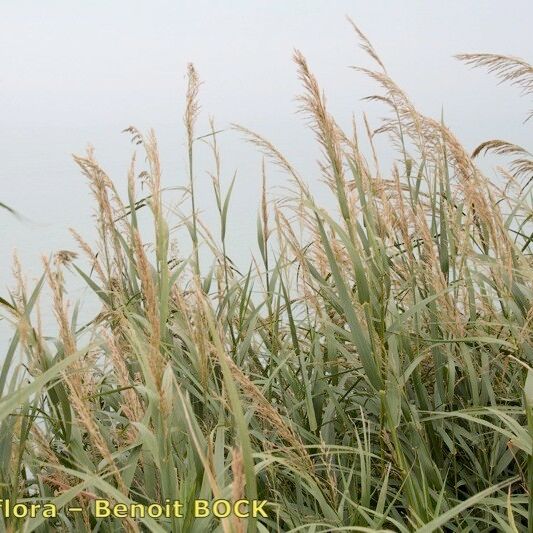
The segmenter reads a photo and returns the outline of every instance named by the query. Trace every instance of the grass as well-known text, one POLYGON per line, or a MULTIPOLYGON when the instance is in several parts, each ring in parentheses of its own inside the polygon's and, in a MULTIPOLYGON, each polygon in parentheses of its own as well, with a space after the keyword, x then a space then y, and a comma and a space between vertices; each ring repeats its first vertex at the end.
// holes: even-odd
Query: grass
MULTIPOLYGON (((262 196, 258 199, 257 244, 260 253, 243 275, 227 255, 227 225, 234 182, 223 188, 215 125, 207 136, 197 134, 199 78, 190 66, 185 119, 189 172, 186 197, 192 204, 188 214, 167 213, 155 135, 128 130, 147 164, 130 163, 127 199, 121 197, 91 151, 75 160, 88 181, 97 207, 98 241, 95 248, 75 234, 89 266, 66 251, 44 261, 43 278, 30 288, 19 273, 11 294, 0 302, 14 333, 0 375, 0 500, 58 505, 57 518, 0 516, 2 531, 170 531, 174 532, 357 531, 432 532, 530 531, 533 523, 533 370, 532 157, 525 149, 500 140, 485 142, 470 156, 443 122, 422 116, 388 74, 369 41, 355 28, 361 43, 375 63, 375 69, 357 69, 375 80, 390 117, 374 132, 363 121, 370 149, 365 159, 356 131, 344 133, 329 113, 322 92, 303 55, 293 57, 304 89, 299 104, 315 134, 323 178, 338 206, 330 212, 318 203, 297 171, 269 141, 243 127, 234 127, 265 155, 262 196), (213 189, 220 218, 219 228, 205 228, 195 207, 195 146, 207 141, 213 153, 213 189), (184 502, 183 517, 128 519, 95 517, 92 501, 103 497, 118 503, 184 502), (214 519, 194 517, 193 500, 267 499, 267 517, 214 519), (71 312, 66 300, 65 270, 81 278, 98 297, 102 311, 89 323, 80 325, 76 308, 71 312), (271 164, 285 171, 290 189, 284 198, 269 202, 265 174, 271 164), (492 184, 477 167, 475 159, 489 150, 502 157, 501 180, 492 184), (382 174, 373 138, 385 134, 398 154, 393 168, 382 174), (57 338, 42 331, 39 308, 47 284, 57 323, 57 338), (189 234, 192 250, 189 258, 177 258, 170 244, 177 226, 189 234), (150 210, 152 237, 142 237, 139 209, 150 210), (144 198, 137 197, 140 180, 150 191, 144 198)), ((479 54, 460 57, 471 65, 484 67, 531 95, 533 91, 533 67, 512 57, 479 54)))

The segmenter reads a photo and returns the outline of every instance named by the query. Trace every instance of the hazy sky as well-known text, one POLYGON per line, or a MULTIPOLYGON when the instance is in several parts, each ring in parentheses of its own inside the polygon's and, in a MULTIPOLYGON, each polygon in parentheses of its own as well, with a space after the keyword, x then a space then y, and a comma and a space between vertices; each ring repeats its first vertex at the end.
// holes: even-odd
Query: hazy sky
MULTIPOLYGON (((265 134, 293 160, 310 182, 317 179, 316 152, 293 99, 300 90, 291 57, 294 47, 303 51, 325 90, 331 109, 345 125, 352 113, 367 109, 374 124, 384 111, 374 104, 361 102, 361 98, 374 92, 374 86, 347 66, 357 64, 370 65, 344 16, 348 13, 373 42, 392 75, 424 113, 439 117, 443 105, 447 122, 470 149, 485 139, 497 137, 528 145, 532 126, 521 124, 530 106, 513 88, 502 86, 482 71, 472 71, 451 57, 454 53, 481 51, 518 55, 532 62, 531 22, 533 18, 533 1, 454 0, 338 1, 295 0, 169 1, 157 0, 0 0, 0 200, 17 208, 33 222, 21 223, 0 212, 1 241, 0 294, 10 281, 9 256, 16 246, 29 270, 38 273, 40 253, 73 246, 66 229, 73 225, 91 238, 91 211, 86 184, 69 156, 83 151, 88 141, 96 147, 96 155, 113 178, 123 185, 132 145, 121 130, 132 124, 144 129, 152 126, 159 135, 166 184, 185 184, 185 157, 182 115, 186 63, 194 62, 204 82, 201 92, 203 114, 198 131, 207 131, 207 115, 214 114, 221 129, 235 121, 265 134)), ((260 155, 232 132, 222 134, 225 185, 235 170, 239 170, 231 224, 237 236, 229 250, 248 250, 254 242, 260 155)), ((201 169, 198 175, 200 192, 210 195, 210 182, 201 169)), ((272 169, 272 183, 281 183, 283 178, 272 169)), ((210 200, 202 206, 208 221, 210 200)))

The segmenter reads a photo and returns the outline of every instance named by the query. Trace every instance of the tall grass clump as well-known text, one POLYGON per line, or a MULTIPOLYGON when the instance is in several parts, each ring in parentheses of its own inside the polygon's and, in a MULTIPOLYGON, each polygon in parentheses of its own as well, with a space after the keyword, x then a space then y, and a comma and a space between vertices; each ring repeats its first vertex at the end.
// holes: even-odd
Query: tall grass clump
MULTIPOLYGON (((315 531, 473 531, 530 531, 533 523, 533 334, 532 193, 533 157, 526 149, 501 140, 486 141, 471 155, 443 122, 421 115, 389 75, 369 41, 355 28, 361 43, 375 64, 375 69, 356 69, 376 81, 380 94, 370 97, 389 108, 389 116, 376 131, 362 121, 369 152, 365 158, 356 125, 350 133, 340 129, 303 54, 293 55, 303 89, 298 103, 315 135, 322 178, 337 206, 329 210, 312 195, 306 181, 271 142, 239 125, 234 128, 265 155, 262 195, 258 200, 257 256, 243 274, 227 255, 228 223, 234 182, 223 184, 215 124, 198 126, 199 75, 189 66, 185 122, 189 175, 183 178, 189 209, 168 214, 155 134, 128 129, 142 156, 131 160, 126 198, 121 197, 92 152, 74 158, 92 191, 97 209, 98 240, 93 246, 74 233, 87 262, 64 250, 45 260, 41 281, 29 288, 16 267, 16 288, 0 303, 14 330, 0 376, 0 500, 16 503, 57 504, 58 517, 0 515, 2 531, 170 531, 174 532, 315 531), (212 181, 220 227, 206 228, 197 212, 195 146, 207 141, 213 154, 212 181), (128 505, 181 500, 183 517, 96 518, 93 503, 97 497, 128 505), (267 500, 265 517, 200 518, 193 513, 194 500, 267 500), (81 277, 98 299, 102 310, 87 324, 79 324, 77 306, 71 312, 66 297, 66 272, 81 277), (269 195, 266 175, 269 164, 286 173, 290 192, 274 201, 269 195), (475 163, 488 150, 502 156, 499 181, 491 182, 475 163), (375 137, 384 134, 398 154, 390 171, 380 169, 375 137), (56 315, 58 335, 53 337, 41 328, 40 294, 56 315), (170 242, 185 231, 191 244, 191 257, 177 257, 170 242), (150 234, 141 218, 150 210, 150 234)), ((461 56, 468 64, 484 67, 532 94, 533 68, 520 59, 480 54, 461 56)))

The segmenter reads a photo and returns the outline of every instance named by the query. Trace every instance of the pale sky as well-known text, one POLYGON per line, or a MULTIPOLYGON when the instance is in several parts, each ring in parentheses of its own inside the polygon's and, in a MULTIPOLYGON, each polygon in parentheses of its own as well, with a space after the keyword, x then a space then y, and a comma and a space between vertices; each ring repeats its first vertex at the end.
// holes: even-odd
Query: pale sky
MULTIPOLYGON (((302 50, 327 94, 329 105, 341 124, 349 123, 352 111, 367 110, 375 126, 385 111, 376 104, 360 101, 376 88, 348 66, 372 64, 360 49, 345 16, 350 15, 373 42, 393 78, 404 88, 422 112, 439 118, 443 106, 446 120, 469 150, 485 139, 497 137, 528 145, 532 124, 521 124, 532 103, 519 97, 516 89, 501 85, 487 73, 470 69, 451 57, 459 52, 494 52, 516 55, 533 62, 531 31, 533 1, 454 0, 338 1, 296 0, 169 1, 157 0, 0 0, 0 200, 18 209, 33 222, 22 223, 1 212, 0 294, 9 282, 11 249, 17 248, 28 270, 38 274, 40 253, 74 247, 66 229, 73 225, 91 239, 91 209, 86 184, 69 156, 83 151, 88 141, 95 146, 97 156, 113 178, 123 185, 132 147, 121 130, 132 123, 142 129, 153 127, 159 135, 166 185, 185 184, 185 156, 182 117, 186 63, 194 62, 204 82, 200 95, 203 112, 198 132, 207 131, 207 115, 214 115, 220 129, 235 121, 265 135, 284 151, 310 182, 317 179, 317 151, 293 100, 300 90, 291 57, 294 47, 302 50)), ((229 251, 238 254, 254 246, 261 155, 231 131, 221 136, 225 186, 237 169, 238 175, 230 226, 235 236, 229 251)), ((199 188, 206 199, 199 202, 206 218, 210 221, 211 183, 200 167, 198 174, 199 188)), ((284 179, 272 169, 272 184, 280 184, 284 179)))

